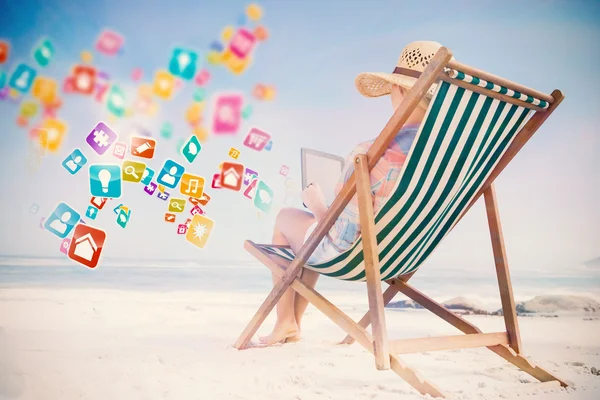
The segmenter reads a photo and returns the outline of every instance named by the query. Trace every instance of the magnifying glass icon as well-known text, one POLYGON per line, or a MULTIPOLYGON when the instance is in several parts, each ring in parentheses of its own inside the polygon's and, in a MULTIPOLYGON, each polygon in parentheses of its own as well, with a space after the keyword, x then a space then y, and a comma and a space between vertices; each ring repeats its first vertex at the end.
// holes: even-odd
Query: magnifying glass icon
POLYGON ((140 177, 136 174, 135 167, 131 165, 129 165, 124 169, 125 174, 132 176, 136 179, 140 179, 140 177))
POLYGON ((171 208, 177 209, 178 210, 183 211, 183 209, 181 207, 180 203, 174 201, 172 202, 171 203, 171 208))

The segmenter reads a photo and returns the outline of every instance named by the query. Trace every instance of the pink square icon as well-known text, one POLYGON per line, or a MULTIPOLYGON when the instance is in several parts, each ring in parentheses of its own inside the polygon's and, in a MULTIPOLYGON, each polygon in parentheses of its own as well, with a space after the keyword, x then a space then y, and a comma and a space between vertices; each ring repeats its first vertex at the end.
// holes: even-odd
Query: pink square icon
POLYGON ((222 95, 217 98, 214 111, 213 122, 213 132, 220 135, 227 134, 236 134, 241 124, 242 119, 241 114, 243 100, 241 95, 222 95))
POLYGON ((60 250, 62 253, 67 254, 68 254, 71 238, 65 238, 61 243, 60 250))
POLYGON ((229 50, 240 59, 245 59, 248 55, 253 50, 256 40, 256 39, 253 33, 243 28, 240 28, 235 35, 231 40, 229 44, 229 50))
POLYGON ((179 224, 178 226, 177 233, 181 235, 184 234, 186 234, 188 228, 186 224, 179 224))
POLYGON ((113 155, 119 159, 123 159, 126 153, 127 148, 127 144, 119 142, 118 142, 114 144, 113 155))
POLYGON ((96 50, 101 53, 111 56, 117 54, 124 42, 124 38, 118 33, 113 31, 108 30, 104 30, 99 37, 96 43, 96 50))
POLYGON ((257 151, 261 151, 266 145, 270 139, 270 135, 267 133, 257 128, 252 128, 246 137, 243 143, 244 146, 248 147, 257 151))
POLYGON ((280 169, 280 174, 283 176, 287 176, 289 172, 289 167, 285 166, 287 165, 282 165, 280 169))
POLYGON ((192 215, 198 215, 196 214, 203 215, 204 213, 204 212, 197 204, 195 207, 190 210, 192 211, 190 211, 192 215))
POLYGON ((200 86, 207 84, 210 78, 210 74, 208 70, 204 69, 197 74, 195 79, 195 83, 200 86))

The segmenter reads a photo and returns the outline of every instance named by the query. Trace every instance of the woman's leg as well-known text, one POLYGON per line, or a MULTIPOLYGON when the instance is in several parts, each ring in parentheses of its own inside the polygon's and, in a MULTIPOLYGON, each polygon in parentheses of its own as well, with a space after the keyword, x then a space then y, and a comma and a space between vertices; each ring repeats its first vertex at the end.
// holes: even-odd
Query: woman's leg
MULTIPOLYGON (((284 208, 279 213, 276 220, 273 236, 273 244, 285 245, 289 245, 294 252, 298 252, 303 244, 305 235, 308 229, 315 221, 314 216, 307 212, 293 208, 284 208)), ((263 343, 268 344, 272 344, 277 343, 289 337, 297 335, 299 330, 296 322, 295 305, 295 298, 300 296, 295 296, 294 289, 288 288, 282 296, 277 305, 277 321, 271 335, 260 338, 263 343)), ((277 275, 273 274, 273 282, 275 286, 281 280, 277 275)))

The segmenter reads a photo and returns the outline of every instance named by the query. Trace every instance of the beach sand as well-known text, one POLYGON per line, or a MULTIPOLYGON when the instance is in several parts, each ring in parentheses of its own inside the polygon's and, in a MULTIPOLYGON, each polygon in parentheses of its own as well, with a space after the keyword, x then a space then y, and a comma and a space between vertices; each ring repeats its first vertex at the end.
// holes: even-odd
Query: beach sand
MULTIPOLYGON (((372 356, 359 345, 336 345, 345 333, 310 305, 304 321, 304 340, 298 343, 239 351, 230 347, 267 294, 192 292, 127 291, 96 289, 1 288, 0 293, 0 398, 33 400, 108 399, 116 400, 157 399, 411 399, 426 399, 391 371, 376 371, 372 356)), ((543 385, 485 348, 406 355, 401 358, 455 399, 600 399, 600 377, 590 373, 590 367, 600 368, 600 320, 561 316, 557 318, 523 317, 519 319, 525 355, 573 385, 567 389, 543 385)), ((422 310, 389 310, 386 315, 391 339, 460 333, 438 318, 422 310)), ((357 320, 366 310, 366 297, 323 293, 357 320)), ((466 316, 485 332, 503 331, 503 318, 490 316, 466 316)), ((275 319, 271 314, 260 333, 267 334, 275 319)))

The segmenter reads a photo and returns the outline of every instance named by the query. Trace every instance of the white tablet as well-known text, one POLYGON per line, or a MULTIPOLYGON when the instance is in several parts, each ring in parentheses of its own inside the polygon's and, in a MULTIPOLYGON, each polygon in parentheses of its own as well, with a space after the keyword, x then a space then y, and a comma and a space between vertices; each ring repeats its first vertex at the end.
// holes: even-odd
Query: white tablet
POLYGON ((322 190, 326 200, 327 205, 330 206, 335 197, 335 188, 340 178, 345 161, 346 160, 342 157, 311 149, 301 148, 301 155, 302 179, 302 191, 309 184, 313 182, 318 183, 322 190))

